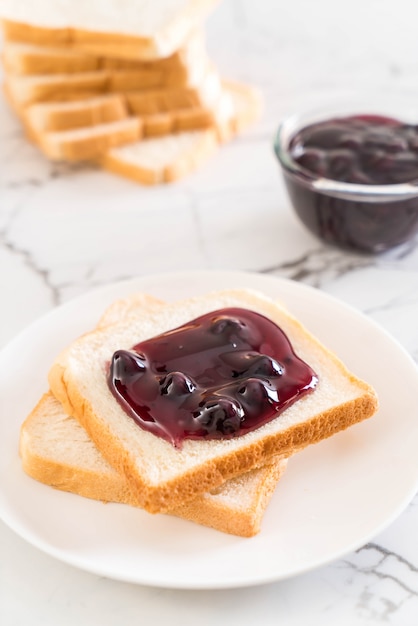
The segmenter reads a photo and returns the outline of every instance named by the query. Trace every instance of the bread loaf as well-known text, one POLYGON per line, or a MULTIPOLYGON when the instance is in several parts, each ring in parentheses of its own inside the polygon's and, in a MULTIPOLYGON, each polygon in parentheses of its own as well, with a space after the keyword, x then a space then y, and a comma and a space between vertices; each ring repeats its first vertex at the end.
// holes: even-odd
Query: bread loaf
POLYGON ((50 160, 79 161, 92 160, 109 170, 144 184, 155 184, 175 181, 192 171, 212 154, 219 143, 228 141, 257 119, 261 110, 261 97, 254 88, 222 79, 208 57, 201 21, 218 0, 165 0, 156 4, 148 0, 130 0, 121 12, 115 0, 103 7, 76 0, 54 8, 58 0, 40 0, 30 22, 26 20, 25 1, 16 4, 13 0, 0 0, 0 17, 4 31, 3 61, 5 71, 3 89, 10 104, 20 118, 27 135, 50 160))

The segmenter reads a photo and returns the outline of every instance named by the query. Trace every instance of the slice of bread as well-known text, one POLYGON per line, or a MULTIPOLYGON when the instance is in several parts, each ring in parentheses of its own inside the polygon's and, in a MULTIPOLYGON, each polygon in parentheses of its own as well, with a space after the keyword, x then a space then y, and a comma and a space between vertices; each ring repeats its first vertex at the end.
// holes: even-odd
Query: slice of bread
POLYGON ((221 96, 215 108, 198 107, 139 117, 128 117, 121 96, 116 100, 108 100, 106 96, 61 103, 40 103, 21 108, 19 112, 28 135, 50 159, 76 161, 100 158, 105 168, 131 177, 140 182, 152 184, 176 180, 191 171, 213 152, 221 135, 223 139, 233 134, 235 118, 232 114, 232 100, 226 91, 221 96), (171 134, 176 134, 161 143, 143 144, 143 137, 162 137, 171 134), (182 131, 192 131, 206 129, 207 133, 187 135, 182 131), (126 147, 122 152, 107 152, 115 146, 126 147), (226 104, 226 109, 221 108, 226 104))
POLYGON ((222 85, 217 73, 212 71, 207 73, 201 86, 194 88, 182 88, 136 91, 127 93, 87 97, 83 94, 81 100, 42 102, 24 106, 6 89, 12 106, 20 116, 24 117, 25 124, 31 128, 33 134, 51 131, 67 130, 114 121, 127 117, 128 111, 131 116, 139 115, 144 121, 144 136, 160 136, 167 133, 207 127, 216 123, 217 105, 222 96, 222 85))
POLYGON ((63 101, 70 99, 80 98, 84 94, 84 98, 93 94, 118 93, 125 93, 141 91, 155 90, 185 88, 190 87, 198 89, 205 79, 208 72, 207 67, 202 67, 191 73, 187 70, 170 70, 166 71, 155 69, 132 71, 101 71, 62 74, 22 75, 5 74, 5 84, 14 102, 20 107, 24 107, 33 103, 55 101, 63 101))
POLYGON ((2 59, 6 72, 16 75, 29 75, 62 74, 88 72, 100 70, 119 71, 148 71, 152 69, 163 71, 186 71, 208 61, 203 32, 199 29, 188 39, 182 47, 169 57, 150 61, 112 58, 96 56, 79 49, 72 45, 48 46, 8 41, 4 42, 2 49, 2 59))
POLYGON ((5 71, 10 74, 19 75, 67 74, 72 73, 90 72, 100 70, 100 59, 91 55, 68 46, 47 47, 15 42, 5 42, 2 51, 2 58, 5 71))
POLYGON ((200 87, 192 88, 188 87, 151 90, 125 93, 125 96, 128 108, 131 114, 140 116, 164 113, 174 110, 192 108, 213 104, 218 99, 221 90, 221 86, 219 82, 219 89, 217 86, 214 96, 207 97, 205 89, 200 87))
POLYGON ((42 45, 66 45, 73 44, 80 48, 101 56, 136 59, 152 59, 168 57, 181 47, 187 39, 201 24, 219 0, 161 0, 157 3, 153 0, 132 0, 124 5, 122 11, 118 0, 108 0, 104 6, 100 3, 87 4, 82 0, 72 0, 64 5, 58 0, 37 0, 36 11, 32 11, 30 0, 17 3, 13 0, 3 0, 0 15, 3 20, 3 29, 5 41, 17 41, 42 45))
POLYGON ((129 320, 86 334, 70 346, 54 363, 49 374, 50 388, 65 410, 80 422, 105 458, 117 471, 124 474, 142 507, 151 512, 164 512, 217 487, 227 480, 266 463, 274 456, 288 457, 297 450, 326 438, 374 414, 378 404, 374 389, 353 374, 280 305, 260 293, 244 290, 227 290, 171 304, 144 315, 130 316, 129 320), (138 427, 116 401, 107 384, 107 367, 116 349, 129 349, 137 343, 177 327, 201 315, 225 307, 238 307, 250 309, 265 316, 282 328, 299 356, 312 367, 320 379, 315 390, 299 400, 270 422, 244 435, 230 439, 208 440, 186 440, 180 450, 167 441, 138 427))
MULTIPOLYGON (((118 502, 139 507, 137 499, 130 489, 126 479, 107 463, 78 422, 66 414, 50 392, 43 396, 21 427, 19 449, 24 471, 34 479, 59 489, 106 502, 118 502)), ((169 513, 221 531, 245 537, 253 536, 259 532, 263 515, 279 479, 286 468, 287 460, 274 459, 261 468, 256 469, 223 484, 213 493, 207 493, 179 506, 169 513)), ((117 300, 107 308, 97 324, 99 328, 107 327, 142 311, 152 311, 164 306, 164 302, 147 294, 135 293, 125 298, 117 300)))
MULTIPOLYGON (((141 141, 111 149, 104 153, 100 159, 100 163, 106 170, 146 185, 152 185, 176 181, 193 171, 213 154, 218 147, 218 138, 215 130, 210 128, 206 130, 198 130, 178 133, 174 135, 170 134, 161 137, 145 139, 141 141)), ((171 118, 165 118, 167 125, 164 132, 171 126, 171 118)), ((164 124, 164 119, 159 118, 164 124)))
MULTIPOLYGON (((77 161, 92 160, 98 158, 108 150, 116 146, 133 143, 139 140, 143 133, 143 126, 139 118, 128 117, 117 121, 65 131, 50 132, 42 134, 32 134, 45 155, 52 160, 73 162, 77 161)), ((34 129, 29 129, 31 133, 34 129)))
POLYGON ((164 301, 149 294, 140 292, 138 293, 134 293, 124 298, 119 299, 110 304, 100 318, 97 327, 100 328, 106 327, 119 322, 123 319, 129 319, 129 316, 137 314, 144 310, 150 312, 166 304, 164 301))
MULTIPOLYGON (((24 471, 34 479, 58 489, 105 502, 115 502, 136 506, 140 506, 126 479, 108 464, 89 438, 86 432, 75 419, 67 415, 51 393, 44 395, 21 427, 19 449, 24 471)), ((272 459, 266 466, 256 469, 223 484, 213 493, 206 493, 169 511, 173 515, 228 533, 250 538, 259 532, 264 513, 287 463, 285 459, 272 459)))
POLYGON ((225 91, 213 111, 205 108, 195 109, 192 115, 186 110, 173 115, 144 116, 144 137, 160 135, 158 138, 146 139, 136 143, 109 150, 100 159, 101 165, 107 170, 140 183, 150 185, 174 182, 193 171, 213 154, 220 142, 228 141, 238 132, 242 131, 260 115, 261 107, 261 98, 258 90, 246 85, 224 81, 225 91), (162 136, 169 132, 173 133, 190 127, 196 128, 198 123, 200 127, 207 127, 206 131, 181 132, 171 136, 162 136))
POLYGON ((263 106, 263 100, 260 91, 255 87, 237 81, 227 80, 222 80, 222 86, 225 92, 228 93, 232 101, 232 105, 234 110, 234 115, 232 116, 231 123, 235 134, 241 133, 245 130, 261 117, 263 106))
POLYGON ((64 131, 114 122, 127 118, 128 114, 125 99, 121 96, 116 94, 99 96, 76 101, 62 102, 47 102, 30 105, 24 112, 25 121, 27 125, 31 127, 36 134, 41 134, 53 131, 64 131))
POLYGON ((108 91, 109 75, 106 71, 96 71, 94 72, 86 72, 71 74, 54 74, 19 76, 8 74, 5 75, 4 85, 16 107, 22 108, 32 103, 50 101, 64 101, 70 99, 80 99, 83 95, 88 98, 92 95, 104 94, 108 91))

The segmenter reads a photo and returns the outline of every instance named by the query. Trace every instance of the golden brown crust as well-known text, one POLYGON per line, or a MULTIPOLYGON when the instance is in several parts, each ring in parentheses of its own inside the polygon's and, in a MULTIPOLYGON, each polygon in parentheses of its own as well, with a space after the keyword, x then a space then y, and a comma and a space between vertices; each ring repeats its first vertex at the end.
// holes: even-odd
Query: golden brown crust
POLYGON ((182 88, 176 88, 152 90, 148 90, 146 93, 142 92, 130 92, 125 95, 128 108, 131 114, 138 115, 150 115, 168 112, 174 109, 182 109, 198 107, 202 104, 200 92, 198 88, 193 88, 186 87, 182 88))
POLYGON ((106 72, 100 71, 88 73, 70 74, 33 77, 21 76, 16 77, 10 76, 5 76, 5 83, 8 89, 13 95, 13 99, 22 107, 39 102, 54 102, 71 100, 100 95, 108 92, 108 84, 109 76, 106 72))
POLYGON ((4 39, 8 41, 22 42, 48 46, 53 45, 73 45, 92 54, 114 58, 154 60, 170 56, 192 35, 195 27, 220 0, 199 0, 199 2, 191 2, 186 10, 188 14, 180 15, 152 36, 144 36, 107 32, 94 31, 78 28, 49 28, 7 19, 2 20, 4 39))
POLYGON ((192 67, 196 67, 196 61, 201 66, 207 63, 203 34, 198 30, 185 45, 168 57, 154 60, 149 60, 116 58, 91 54, 73 45, 41 45, 28 41, 14 41, 6 40, 3 46, 2 55, 5 71, 20 75, 61 74, 87 72, 101 70, 114 72, 154 72, 158 70, 166 75, 169 81, 176 77, 176 71, 183 80, 192 67))
POLYGON ((162 485, 154 486, 150 485, 137 473, 135 462, 101 422, 91 406, 82 396, 71 380, 66 380, 64 368, 58 363, 53 366, 50 372, 49 379, 51 390, 69 414, 74 415, 80 422, 103 455, 116 470, 124 474, 141 506, 150 512, 166 512, 198 495, 217 487, 227 480, 266 463, 268 459, 279 456, 287 458, 308 445, 316 443, 373 415, 377 409, 377 398, 372 389, 364 383, 364 393, 360 397, 320 414, 305 422, 296 424, 285 431, 266 436, 236 450, 232 453, 212 460, 194 468, 162 485))
POLYGON ((100 158, 100 164, 105 170, 144 185, 152 186, 166 182, 160 171, 149 167, 150 168, 139 167, 134 163, 128 163, 120 160, 109 151, 100 158))
POLYGON ((94 126, 114 122, 124 119, 128 116, 124 100, 121 96, 115 95, 88 99, 72 103, 60 103, 56 105, 50 103, 46 104, 37 104, 27 107, 23 113, 27 123, 30 127, 38 132, 50 132, 70 130, 78 128, 94 126))
POLYGON ((62 74, 89 72, 100 70, 100 59, 81 52, 74 52, 67 47, 47 49, 43 53, 43 48, 35 46, 35 50, 29 49, 17 49, 15 45, 6 42, 3 47, 3 52, 2 57, 4 68, 7 73, 24 76, 25 75, 62 74))
POLYGON ((38 134, 39 145, 45 154, 52 160, 80 161, 96 159, 97 158, 111 148, 138 141, 142 135, 142 124, 139 118, 128 118, 121 122, 128 122, 116 128, 113 124, 104 124, 91 127, 95 130, 94 134, 90 134, 84 135, 80 133, 77 137, 73 135, 73 131, 65 131, 54 133, 38 134))
POLYGON ((225 505, 221 502, 208 501, 204 496, 191 500, 173 509, 169 514, 188 519, 188 520, 211 527, 226 533, 246 537, 255 536, 260 530, 263 515, 274 492, 278 482, 281 478, 286 468, 287 460, 283 460, 269 465, 269 470, 264 473, 263 480, 258 489, 257 498, 253 499, 251 506, 234 510, 233 515, 226 513, 225 505))
POLYGON ((5 41, 21 42, 39 45, 57 46, 58 45, 69 45, 71 42, 71 30, 68 28, 60 28, 50 29, 5 19, 2 19, 1 24, 5 41))
MULTIPOLYGON (((138 507, 140 505, 128 486, 126 479, 110 467, 97 462, 98 452, 91 458, 89 446, 86 450, 85 445, 78 447, 79 430, 73 431, 67 426, 64 432, 74 444, 76 453, 71 462, 60 454, 60 445, 67 443, 62 437, 63 416, 66 423, 76 421, 64 415, 50 393, 46 392, 21 426, 19 448, 23 469, 32 478, 57 489, 104 502, 116 502, 138 507), (56 410, 59 411, 58 423, 59 431, 54 430, 56 410), (45 431, 47 440, 48 446, 45 441, 45 431)), ((172 510, 169 514, 213 528, 219 531, 250 538, 259 532, 262 518, 279 480, 286 469, 287 461, 274 459, 271 463, 240 478, 238 483, 223 485, 217 494, 204 494, 172 510)))
MULTIPOLYGON (((203 94, 199 90, 182 87, 189 79, 186 59, 191 56, 180 52, 155 63, 113 60, 112 68, 97 71, 47 76, 6 76, 5 87, 13 107, 21 118, 29 138, 36 143, 49 159, 70 161, 97 160, 106 169, 144 184, 153 184, 176 181, 195 169, 214 151, 219 142, 229 139, 256 116, 252 89, 238 83, 225 83, 226 89, 239 93, 244 104, 231 115, 219 116, 218 103, 213 109, 202 105, 203 94), (165 135, 201 129, 213 129, 216 133, 207 133, 191 152, 185 151, 165 167, 154 169, 152 163, 147 167, 137 165, 110 152, 111 148, 134 142, 143 137, 161 137, 165 135), (58 108, 45 113, 43 129, 37 127, 29 107, 32 103, 55 102, 58 108), (134 117, 141 110, 140 118, 131 117, 137 128, 128 125, 115 128, 105 126, 125 118, 128 110, 134 117), (98 97, 105 97, 113 92, 118 98, 118 103, 97 104, 98 97), (91 134, 72 136, 65 131, 84 128, 88 131, 93 125, 97 129, 91 134), (60 108, 60 101, 69 102, 78 100, 76 109, 60 108), (92 95, 97 101, 92 105, 92 95)), ((74 34, 71 29, 44 29, 5 21, 6 40, 31 42, 37 44, 54 45, 68 52, 74 34), (55 31, 48 39, 49 30, 55 31)), ((119 37, 111 34, 95 33, 89 38, 82 32, 80 36, 96 43, 121 41, 119 37)), ((121 37, 130 43, 130 38, 121 37)), ((106 63, 99 63, 103 69, 106 63)))
MULTIPOLYGON (((201 132, 201 137, 194 145, 192 150, 186 150, 180 157, 176 157, 173 162, 161 168, 152 165, 146 166, 137 164, 132 160, 130 163, 127 159, 123 159, 115 152, 109 151, 100 158, 101 165, 107 170, 133 180, 140 183, 150 185, 173 182, 183 177, 193 171, 203 162, 212 155, 217 147, 217 142, 215 132, 211 129, 207 129, 201 132)), ((164 135, 168 122, 165 117, 158 119, 160 125, 161 135, 164 135)), ((156 135, 158 126, 154 125, 151 130, 148 126, 146 132, 152 132, 156 135)))

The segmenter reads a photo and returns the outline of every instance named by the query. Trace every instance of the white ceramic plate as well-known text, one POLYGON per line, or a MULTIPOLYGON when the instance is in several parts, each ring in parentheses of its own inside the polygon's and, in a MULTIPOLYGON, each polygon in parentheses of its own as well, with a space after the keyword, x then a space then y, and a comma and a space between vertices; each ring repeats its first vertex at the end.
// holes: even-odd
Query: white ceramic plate
POLYGON ((417 451, 418 447, 418 370, 404 350, 381 329, 363 315, 319 291, 294 282, 245 273, 194 272, 145 277, 113 285, 86 295, 55 310, 31 326, 6 347, 0 355, 0 390, 1 410, 0 433, 0 517, 23 538, 47 553, 65 562, 94 573, 116 579, 161 587, 200 589, 238 587, 283 579, 325 564, 359 547, 393 521, 414 495, 418 487, 417 451), (339 355, 355 373, 375 386, 380 398, 381 408, 375 417, 304 451, 293 457, 265 515, 261 533, 253 539, 236 538, 165 515, 154 516, 124 505, 104 504, 54 490, 27 477, 21 469, 18 454, 19 425, 47 387, 47 371, 58 351, 79 334, 93 327, 105 306, 115 299, 136 290, 145 291, 169 300, 232 286, 255 288, 281 300, 324 342, 339 355))

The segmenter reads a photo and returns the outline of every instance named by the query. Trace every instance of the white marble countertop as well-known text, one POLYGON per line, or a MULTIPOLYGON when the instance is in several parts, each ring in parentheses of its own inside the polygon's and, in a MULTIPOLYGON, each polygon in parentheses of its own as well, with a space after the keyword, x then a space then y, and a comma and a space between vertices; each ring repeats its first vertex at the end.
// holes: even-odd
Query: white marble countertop
MULTIPOLYGON (((418 92, 416 29, 418 6, 405 0, 355 0, 343 6, 330 0, 279 2, 273 0, 225 0, 208 21, 208 45, 223 74, 260 85, 267 105, 263 119, 253 130, 223 148, 203 169, 181 182, 165 188, 144 188, 93 168, 50 165, 25 139, 19 125, 0 96, 0 279, 1 307, 0 346, 4 345, 33 320, 63 302, 96 287, 133 276, 186 269, 249 270, 293 279, 317 287, 360 309, 384 327, 418 360, 418 241, 376 258, 351 254, 322 245, 303 229, 291 212, 272 152, 272 138, 279 119, 290 111, 348 89, 418 92)), ((370 543, 330 565, 289 580, 243 590, 186 592, 142 587, 114 581, 77 570, 37 551, 0 522, 0 622, 2 626, 71 624, 108 626, 123 623, 230 625, 269 624, 339 626, 386 624, 393 626, 418 626, 418 496, 399 517, 370 543)))

